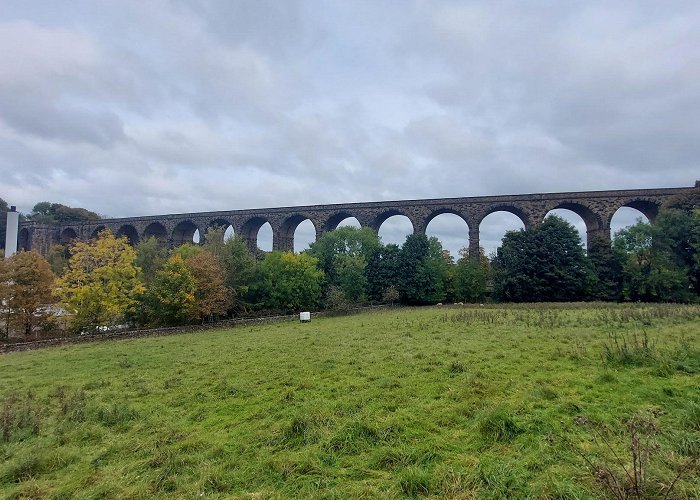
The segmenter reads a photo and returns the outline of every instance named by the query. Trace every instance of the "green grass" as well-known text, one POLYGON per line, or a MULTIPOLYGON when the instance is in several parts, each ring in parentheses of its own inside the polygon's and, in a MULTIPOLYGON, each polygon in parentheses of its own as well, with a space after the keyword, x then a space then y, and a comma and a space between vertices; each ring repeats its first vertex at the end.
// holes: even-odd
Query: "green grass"
MULTIPOLYGON (((207 497, 274 498, 434 497, 439 498, 598 498, 608 493, 585 461, 620 469, 611 451, 628 461, 627 420, 642 415, 656 423, 659 447, 648 468, 650 496, 661 495, 678 470, 700 453, 700 308, 694 305, 562 305, 461 307, 388 310, 353 316, 317 319, 307 324, 290 322, 219 331, 74 346, 0 356, 0 497, 97 498, 207 497)), ((673 498, 700 498, 700 466, 694 465, 676 483, 673 498)))

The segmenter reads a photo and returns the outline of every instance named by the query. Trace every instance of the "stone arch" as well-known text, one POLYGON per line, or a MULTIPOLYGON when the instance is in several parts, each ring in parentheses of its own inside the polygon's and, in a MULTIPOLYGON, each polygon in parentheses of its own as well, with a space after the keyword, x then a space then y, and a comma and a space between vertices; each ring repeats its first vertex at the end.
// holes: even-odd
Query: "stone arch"
POLYGON ((390 210, 384 212, 375 218, 375 222, 371 226, 385 243, 393 243, 401 246, 405 240, 397 237, 399 235, 404 236, 404 232, 405 230, 405 236, 416 233, 416 225, 409 215, 397 210, 390 210), (397 221, 399 225, 404 224, 403 220, 407 220, 411 228, 407 228, 401 232, 396 231, 396 226, 393 231, 383 224, 392 218, 398 216, 400 217, 399 221, 397 221))
POLYGON ((387 220, 392 217, 397 216, 402 216, 407 218, 411 223, 414 233, 418 229, 422 229, 415 226, 417 226, 415 222, 409 214, 399 209, 395 208, 391 208, 381 212, 375 216, 370 226, 378 232, 382 224, 387 220))
POLYGON ((27 228, 23 228, 19 231, 18 238, 18 250, 25 251, 30 250, 30 233, 27 228))
POLYGON ((621 206, 610 216, 610 228, 611 236, 614 236, 617 232, 634 224, 640 220, 643 222, 651 222, 651 220, 641 211, 635 208, 627 206, 621 206))
POLYGON ((594 244, 594 238, 602 238, 603 242, 609 240, 609 224, 606 224, 602 216, 586 205, 581 203, 570 201, 562 201, 551 206, 550 211, 559 209, 568 210, 579 216, 584 222, 586 229, 586 233, 585 244, 586 248, 591 248, 594 244))
POLYGON ((146 226, 143 232, 143 240, 153 237, 161 244, 166 244, 168 238, 166 229, 164 225, 159 222, 152 222, 146 226))
POLYGON ((312 219, 305 219, 297 225, 294 234, 293 251, 297 253, 301 253, 312 245, 319 237, 316 227, 312 219))
POLYGON ((311 217, 302 213, 296 213, 283 220, 273 238, 273 246, 275 250, 292 251, 294 250, 294 235, 297 228, 300 224, 306 220, 310 220, 314 227, 317 236, 318 234, 318 229, 317 225, 311 217))
POLYGON ((240 236, 246 241, 251 252, 258 252, 258 232, 263 225, 270 222, 267 218, 260 216, 253 216, 245 221, 241 226, 240 232, 240 236))
POLYGON ((94 239, 93 240, 98 238, 99 233, 106 230, 106 226, 102 225, 99 225, 93 230, 90 236, 90 239, 94 239))
POLYGON ((562 209, 568 210, 575 213, 581 217, 585 224, 588 232, 604 229, 606 225, 602 217, 591 209, 591 208, 583 204, 569 201, 566 201, 555 204, 549 210, 562 209))
POLYGON ((60 235, 60 240, 61 244, 65 245, 69 245, 74 240, 78 239, 78 235, 76 231, 72 228, 68 227, 63 230, 60 235))
POLYGON ((467 226, 471 230, 470 223, 465 214, 455 209, 447 207, 443 207, 438 209, 432 210, 429 214, 425 219, 425 229, 429 225, 432 220, 441 215, 447 214, 451 214, 455 215, 459 217, 464 221, 467 226))
MULTIPOLYGON (((171 235, 172 244, 176 247, 186 243, 193 243, 193 239, 198 229, 197 225, 190 220, 183 220, 176 225, 171 235)), ((201 239, 201 232, 200 237, 201 239)))
POLYGON ((571 210, 559 207, 561 208, 553 209, 547 212, 543 218, 544 221, 551 216, 557 216, 567 222, 575 228, 579 236, 580 241, 587 247, 587 241, 588 229, 585 220, 577 213, 571 210))
POLYGON ((210 220, 207 225, 207 229, 212 228, 220 228, 225 231, 228 227, 232 225, 232 224, 229 220, 222 218, 216 218, 211 220, 210 220))
POLYGON ((530 229, 534 226, 533 222, 528 214, 522 208, 512 204, 498 204, 490 207, 486 210, 476 223, 476 226, 479 227, 485 218, 496 212, 508 212, 520 219, 526 229, 530 229))
POLYGON ((487 255, 495 251, 501 244, 501 240, 504 232, 523 229, 530 227, 524 219, 524 214, 520 214, 510 209, 505 209, 500 206, 488 211, 475 223, 470 235, 470 256, 476 259, 480 252, 480 246, 483 247, 487 255), (517 223, 500 220, 496 230, 491 222, 484 228, 483 223, 489 216, 494 215, 494 218, 498 218, 497 213, 504 213, 509 215, 508 219, 513 219, 521 224, 522 228, 517 227, 517 223), (472 234, 476 236, 473 239, 472 234))
POLYGON ((453 208, 445 207, 430 212, 424 221, 425 226, 423 231, 427 236, 430 225, 435 222, 430 231, 441 233, 439 237, 434 234, 431 235, 438 237, 445 250, 449 251, 451 256, 457 260, 459 257, 459 251, 463 248, 469 248, 469 243, 472 236, 470 225, 464 214, 453 208), (450 231, 454 232, 454 226, 456 220, 449 222, 450 229, 446 229, 445 218, 440 221, 441 216, 447 216, 455 217, 464 224, 465 231, 460 236, 450 235, 450 231), (439 224, 443 225, 442 229, 439 224))
POLYGON ((209 230, 215 229, 219 229, 224 232, 223 237, 225 241, 227 239, 226 235, 228 234, 232 237, 233 228, 232 223, 228 220, 224 218, 219 218, 212 219, 206 224, 206 228, 204 234, 200 234, 200 244, 204 244, 206 241, 206 235, 209 230))
POLYGON ((658 201, 642 198, 633 198, 625 202, 610 214, 608 224, 609 225, 613 217, 619 208, 626 207, 633 208, 641 213, 652 223, 658 214, 661 205, 658 201))
POLYGON ((134 246, 138 244, 140 240, 138 232, 134 226, 129 224, 123 224, 117 231, 116 236, 117 238, 125 236, 127 239, 130 245, 134 246))
POLYGON ((328 218, 322 228, 323 232, 326 232, 334 230, 340 225, 340 223, 349 218, 353 218, 358 221, 361 227, 361 223, 355 215, 348 211, 342 211, 333 214, 328 218))

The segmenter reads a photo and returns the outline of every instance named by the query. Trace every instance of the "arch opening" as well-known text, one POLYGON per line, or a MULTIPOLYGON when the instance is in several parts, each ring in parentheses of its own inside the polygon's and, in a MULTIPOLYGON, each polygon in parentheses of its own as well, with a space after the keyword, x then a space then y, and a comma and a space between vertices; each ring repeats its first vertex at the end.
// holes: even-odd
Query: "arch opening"
MULTIPOLYGON (((172 233, 172 242, 175 247, 188 243, 194 243, 194 237, 196 232, 198 236, 198 228, 193 222, 186 220, 187 221, 182 221, 176 225, 172 233)), ((200 240, 197 237, 197 242, 200 240)))
POLYGON ((265 218, 261 217, 254 217, 242 223, 240 235, 246 241, 251 252, 255 252, 256 250, 271 251, 272 247, 272 231, 271 226, 265 218), (267 229, 266 229, 261 236, 260 230, 265 223, 269 228, 269 235, 267 229), (268 248, 268 239, 269 241, 269 250, 262 249, 260 239, 262 235, 263 239, 262 244, 264 244, 265 248, 268 248))
POLYGON ((516 231, 525 229, 525 224, 519 216, 508 210, 498 210, 490 213, 482 219, 479 225, 480 246, 483 247, 487 255, 492 256, 501 245, 503 238, 508 231, 516 231))
POLYGON ((580 217, 583 221, 588 231, 595 231, 603 228, 604 225, 599 216, 594 213, 592 209, 578 203, 567 202, 563 202, 554 207, 550 212, 560 210, 564 210, 572 212, 580 217))
POLYGON ((28 228, 24 228, 19 231, 18 238, 18 250, 24 251, 28 251, 30 248, 30 236, 28 228))
POLYGON ((331 231, 341 226, 351 226, 360 228, 361 225, 358 219, 348 212, 340 212, 333 215, 328 219, 324 228, 324 231, 331 231))
POLYGON ((551 210, 545 215, 545 219, 551 215, 557 216, 568 222, 575 227, 579 234, 580 241, 583 245, 587 249, 587 238, 588 228, 584 219, 577 213, 569 209, 559 208, 551 210))
POLYGON ((628 202, 621 208, 628 208, 636 210, 642 214, 646 220, 650 222, 654 220, 658 214, 660 207, 658 203, 647 200, 636 199, 628 202))
POLYGON ((294 252, 298 253, 308 248, 312 243, 316 241, 316 229, 313 223, 310 219, 305 219, 296 226, 293 235, 293 240, 294 252))
POLYGON ((61 244, 65 245, 69 245, 78 238, 78 236, 75 230, 71 228, 66 228, 61 232, 60 239, 61 244))
POLYGON ((139 243, 139 238, 137 230, 131 225, 122 225, 116 233, 116 237, 119 238, 125 235, 130 245, 134 246, 139 243))
POLYGON ((307 216, 303 214, 294 214, 284 220, 280 226, 277 238, 280 240, 274 242, 274 247, 280 250, 299 251, 296 249, 303 249, 316 239, 316 228, 311 219, 307 216), (302 239, 297 243, 296 238, 297 230, 302 226, 299 235, 302 239))
POLYGON ((402 246, 408 236, 414 233, 414 228, 412 223, 409 218, 404 215, 396 214, 394 215, 390 215, 383 219, 379 226, 378 234, 382 242, 385 244, 393 243, 402 246))
POLYGON ((223 232, 223 240, 225 241, 229 239, 233 236, 233 228, 229 221, 221 218, 217 218, 209 222, 207 226, 206 230, 204 234, 199 233, 199 239, 198 243, 202 244, 206 243, 207 237, 207 233, 211 230, 219 230, 223 232))
POLYGON ((611 235, 614 239, 615 235, 622 230, 627 228, 639 222, 649 223, 650 219, 641 211, 635 208, 627 206, 623 206, 616 211, 611 218, 610 226, 611 228, 611 235))
POLYGON ((98 238, 100 232, 107 230, 105 229, 107 228, 103 225, 99 225, 91 234, 90 239, 92 239, 93 240, 98 238))
POLYGON ((146 227, 143 234, 143 239, 147 239, 153 236, 159 243, 163 245, 167 243, 167 233, 166 229, 162 224, 157 222, 153 222, 146 227))
POLYGON ((270 223, 267 221, 258 228, 255 240, 258 249, 265 252, 269 252, 273 250, 273 231, 270 223))
POLYGON ((426 227, 426 235, 430 237, 434 236, 440 241, 444 250, 448 251, 455 261, 459 259, 463 252, 465 256, 469 248, 469 228, 467 222, 459 215, 448 211, 435 214, 429 221, 426 227))

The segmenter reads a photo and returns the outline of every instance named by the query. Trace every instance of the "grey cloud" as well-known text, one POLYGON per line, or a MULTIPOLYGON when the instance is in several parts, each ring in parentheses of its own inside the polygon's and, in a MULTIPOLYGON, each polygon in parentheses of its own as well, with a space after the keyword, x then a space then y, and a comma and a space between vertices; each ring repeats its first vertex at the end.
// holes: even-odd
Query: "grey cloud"
POLYGON ((43 100, 33 99, 29 96, 18 97, 15 93, 14 98, 8 99, 6 95, 0 95, 0 118, 7 124, 18 131, 38 136, 47 140, 54 139, 70 141, 82 141, 91 143, 100 147, 107 148, 124 138, 123 124, 117 115, 110 112, 93 110, 77 106, 63 105, 59 108, 54 103, 43 100))
POLYGON ((451 69, 452 77, 432 85, 433 96, 445 107, 490 122, 495 114, 503 121, 497 124, 501 131, 537 123, 546 133, 569 149, 582 164, 606 164, 610 170, 622 173, 658 169, 660 164, 686 165, 695 162, 699 152, 696 141, 689 139, 698 133, 698 122, 694 117, 700 109, 700 101, 695 87, 700 43, 697 27, 698 9, 690 4, 644 15, 636 7, 575 9, 568 5, 526 16, 515 4, 496 4, 468 6, 450 4, 432 12, 432 29, 422 29, 422 36, 409 49, 427 59, 437 56, 451 69))
MULTIPOLYGON (((0 45, 16 49, 0 52, 0 196, 26 209, 44 199, 82 206, 114 216, 303 204, 552 191, 690 185, 697 178, 700 57, 700 10, 694 2, 619 2, 553 3, 419 1, 403 3, 290 1, 142 0, 70 3, 57 10, 53 2, 10 0, 0 15, 0 45)), ((436 220, 434 228, 454 254, 462 245, 464 226, 436 220)), ((481 230, 485 246, 495 246, 509 224, 507 215, 495 214, 481 230)), ((406 229, 389 227, 384 230, 401 243, 406 229)))
POLYGON ((280 54, 286 54, 307 40, 302 2, 295 0, 281 2, 274 0, 239 0, 235 2, 217 2, 205 0, 187 0, 176 2, 197 16, 201 18, 214 36, 232 46, 247 45, 269 52, 280 54))

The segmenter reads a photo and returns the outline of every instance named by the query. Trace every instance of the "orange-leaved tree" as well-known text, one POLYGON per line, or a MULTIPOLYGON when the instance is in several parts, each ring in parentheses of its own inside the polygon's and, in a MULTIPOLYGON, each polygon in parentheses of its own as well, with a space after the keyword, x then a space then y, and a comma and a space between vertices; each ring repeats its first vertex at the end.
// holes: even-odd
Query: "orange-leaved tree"
POLYGON ((52 313, 48 306, 56 301, 51 293, 55 277, 48 263, 41 255, 34 251, 17 253, 3 262, 0 268, 0 297, 5 305, 5 337, 12 331, 16 331, 29 338, 34 332, 38 335, 38 329, 52 313))

